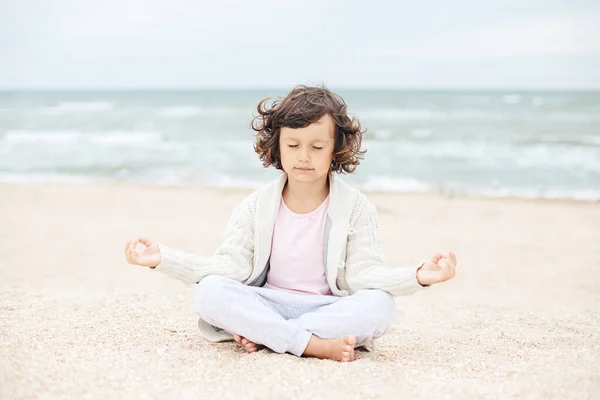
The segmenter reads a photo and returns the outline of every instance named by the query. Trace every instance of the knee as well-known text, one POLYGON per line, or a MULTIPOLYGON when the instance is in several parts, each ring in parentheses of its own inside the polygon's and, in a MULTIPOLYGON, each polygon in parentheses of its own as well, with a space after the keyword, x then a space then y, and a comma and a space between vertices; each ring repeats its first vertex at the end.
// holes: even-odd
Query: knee
POLYGON ((376 316, 380 320, 382 324, 390 327, 396 318, 397 312, 396 304, 392 295, 385 291, 381 290, 360 290, 354 295, 358 295, 361 299, 361 302, 366 309, 365 312, 372 316, 376 316))
POLYGON ((194 301, 195 311, 202 317, 209 310, 215 309, 220 304, 222 304, 226 295, 228 287, 233 282, 231 279, 216 275, 209 275, 200 280, 200 282, 194 287, 194 301))

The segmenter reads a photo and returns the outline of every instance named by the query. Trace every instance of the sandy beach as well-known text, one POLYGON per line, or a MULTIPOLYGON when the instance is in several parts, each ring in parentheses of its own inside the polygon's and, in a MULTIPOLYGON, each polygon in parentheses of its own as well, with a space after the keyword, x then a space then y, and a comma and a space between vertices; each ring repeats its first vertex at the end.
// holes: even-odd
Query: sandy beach
POLYGON ((214 344, 199 337, 192 301, 192 289, 158 272, 127 264, 122 251, 127 239, 142 235, 174 248, 209 256, 222 239, 231 210, 250 190, 139 186, 132 184, 0 184, 0 399, 50 398, 155 398, 284 399, 301 398, 390 399, 505 399, 600 399, 600 204, 568 201, 498 200, 367 193, 378 208, 384 250, 390 265, 414 264, 440 250, 455 250, 460 266, 455 280, 397 300, 398 316, 393 330, 381 339, 379 353, 358 352, 357 361, 347 364, 277 354, 267 350, 248 355, 235 342, 214 344))

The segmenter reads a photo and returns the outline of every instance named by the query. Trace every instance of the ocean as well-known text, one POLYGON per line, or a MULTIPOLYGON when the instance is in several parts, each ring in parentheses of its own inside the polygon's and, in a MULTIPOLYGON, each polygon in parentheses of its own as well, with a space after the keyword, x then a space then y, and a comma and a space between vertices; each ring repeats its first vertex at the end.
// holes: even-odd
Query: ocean
MULTIPOLYGON (((356 172, 345 179, 361 189, 407 193, 434 193, 446 196, 463 195, 490 197, 557 198, 600 201, 600 92, 457 91, 336 90, 346 100, 350 112, 358 116, 366 132, 363 143, 368 153, 356 172)), ((265 97, 286 95, 287 90, 258 89, 248 90, 18 91, 0 91, 0 182, 57 182, 126 181, 159 185, 187 185, 256 188, 278 175, 277 170, 263 168, 252 148, 254 137, 249 125, 258 102, 265 97)))

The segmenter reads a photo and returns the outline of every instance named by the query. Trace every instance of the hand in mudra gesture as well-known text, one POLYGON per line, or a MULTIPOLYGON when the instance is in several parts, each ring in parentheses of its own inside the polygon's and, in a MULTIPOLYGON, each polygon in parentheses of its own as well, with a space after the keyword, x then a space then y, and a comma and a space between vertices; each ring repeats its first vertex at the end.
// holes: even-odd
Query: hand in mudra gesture
POLYGON ((446 281, 454 277, 456 272, 457 262, 456 256, 452 251, 447 253, 437 253, 428 261, 423 264, 417 271, 417 280, 421 285, 426 286, 446 281))
POLYGON ((141 237, 128 241, 125 247, 125 255, 128 263, 153 268, 159 264, 161 260, 161 254, 157 244, 146 238, 141 237), (142 250, 136 250, 136 245, 140 243, 146 247, 142 250))

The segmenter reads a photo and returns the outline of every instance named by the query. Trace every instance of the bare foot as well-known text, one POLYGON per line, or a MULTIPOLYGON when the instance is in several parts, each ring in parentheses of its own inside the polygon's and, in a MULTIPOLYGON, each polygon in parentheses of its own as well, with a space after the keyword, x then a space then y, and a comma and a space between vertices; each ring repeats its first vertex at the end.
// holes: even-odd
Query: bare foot
POLYGON ((239 335, 235 334, 234 334, 234 340, 242 345, 248 353, 252 353, 255 352, 260 349, 264 346, 260 346, 253 342, 239 335))
POLYGON ((317 357, 323 359, 329 359, 342 362, 349 362, 354 361, 355 354, 354 349, 356 342, 356 337, 351 335, 342 337, 337 339, 320 339, 313 334, 303 355, 317 357))

